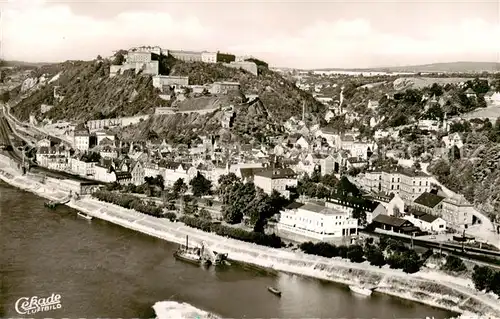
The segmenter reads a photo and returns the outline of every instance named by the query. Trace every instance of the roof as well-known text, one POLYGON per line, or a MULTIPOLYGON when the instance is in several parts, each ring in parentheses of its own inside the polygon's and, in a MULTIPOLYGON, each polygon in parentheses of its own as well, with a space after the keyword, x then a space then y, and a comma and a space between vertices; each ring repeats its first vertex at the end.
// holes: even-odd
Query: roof
POLYGON ((296 209, 301 207, 305 205, 305 204, 297 202, 293 202, 291 203, 284 208, 289 209, 296 209))
POLYGON ((439 218, 440 217, 433 215, 429 214, 425 214, 421 216, 420 215, 419 219, 424 221, 430 223, 434 222, 435 220, 439 218))
POLYGON ((247 178, 253 179, 254 176, 256 172, 264 170, 263 168, 240 168, 240 173, 243 179, 249 179, 247 178))
POLYGON ((131 173, 127 172, 119 171, 120 172, 115 172, 116 178, 118 180, 131 179, 131 173))
POLYGON ((259 176, 273 179, 294 178, 296 177, 296 174, 292 169, 288 168, 274 168, 269 169, 264 169, 253 174, 259 176))
POLYGON ((446 198, 435 194, 433 194, 428 192, 424 192, 418 197, 414 200, 414 203, 425 206, 430 208, 434 208, 435 207, 445 199, 446 198))
POLYGON ((301 207, 300 208, 304 210, 313 212, 326 215, 335 215, 342 214, 344 213, 340 211, 332 208, 329 208, 319 204, 310 202, 306 204, 301 207))
POLYGON ((404 225, 406 223, 412 223, 408 221, 408 220, 395 217, 381 214, 378 214, 372 221, 377 222, 383 224, 390 225, 396 227, 400 227, 404 225))

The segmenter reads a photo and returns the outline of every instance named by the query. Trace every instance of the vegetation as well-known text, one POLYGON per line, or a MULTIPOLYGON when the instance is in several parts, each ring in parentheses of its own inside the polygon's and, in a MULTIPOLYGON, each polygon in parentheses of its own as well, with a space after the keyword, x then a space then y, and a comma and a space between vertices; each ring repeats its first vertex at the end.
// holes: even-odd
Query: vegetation
POLYGON ((442 268, 442 269, 455 272, 461 272, 466 270, 467 269, 464 263, 461 258, 451 255, 446 256, 446 261, 442 268))
POLYGON ((476 289, 480 291, 486 290, 487 292, 490 291, 500 296, 500 271, 496 271, 489 267, 485 266, 476 266, 474 267, 474 271, 472 275, 472 279, 474 283, 476 289))
POLYGON ((468 122, 458 123, 453 128, 460 133, 464 142, 464 145, 461 151, 452 150, 448 159, 442 159, 432 162, 428 169, 437 179, 447 187, 456 192, 464 195, 466 199, 483 211, 490 215, 491 219, 499 219, 498 212, 500 212, 500 188, 496 186, 500 184, 500 118, 493 124, 489 121, 478 120, 474 125, 468 122))
POLYGON ((429 254, 424 254, 421 258, 415 251, 408 248, 402 243, 386 237, 381 237, 378 245, 366 244, 364 247, 359 245, 343 246, 337 246, 324 242, 316 243, 308 242, 300 244, 300 249, 306 253, 331 258, 336 257, 347 258, 352 262, 361 262, 367 260, 373 265, 381 267, 387 263, 391 268, 400 269, 407 273, 413 273, 418 271, 429 254), (384 252, 388 257, 384 258, 384 252))
POLYGON ((56 120, 63 119, 67 120, 71 119, 82 121, 123 116, 128 116, 138 114, 152 113, 154 108, 160 106, 168 106, 170 102, 163 100, 159 98, 157 89, 153 88, 151 77, 147 76, 135 75, 134 71, 127 71, 122 75, 109 78, 110 61, 103 60, 99 62, 95 61, 70 61, 59 64, 51 65, 50 69, 39 68, 35 73, 51 72, 51 76, 61 72, 59 79, 41 87, 20 101, 13 110, 14 115, 23 120, 27 120, 32 113, 41 118, 40 105, 44 104, 55 105, 52 109, 42 116, 56 120), (59 86, 59 92, 65 98, 59 102, 55 100, 53 94, 54 86, 59 86))
POLYGON ((142 200, 132 195, 124 194, 104 190, 100 190, 93 193, 92 196, 99 200, 117 205, 128 209, 132 209, 145 214, 156 217, 163 218, 168 218, 173 219, 173 214, 167 214, 169 215, 163 213, 163 208, 158 206, 152 201, 146 203, 142 200))
POLYGON ((208 232, 212 232, 218 235, 256 244, 276 248, 280 248, 283 244, 280 238, 274 234, 268 235, 257 232, 251 232, 238 228, 229 227, 209 220, 190 216, 182 216, 179 220, 189 226, 208 232))
POLYGON ((199 172, 198 171, 197 176, 195 176, 190 182, 190 184, 192 189, 193 195, 199 197, 205 195, 211 195, 212 190, 211 192, 212 185, 211 181, 207 179, 199 172))
POLYGON ((231 224, 241 223, 245 219, 253 228, 255 232, 263 232, 268 220, 273 216, 278 213, 283 206, 287 204, 287 200, 282 197, 279 193, 275 191, 270 195, 266 194, 260 188, 256 188, 253 183, 243 183, 235 174, 231 173, 230 174, 221 176, 218 181, 219 185, 218 192, 223 204, 222 208, 222 212, 224 220, 231 224))

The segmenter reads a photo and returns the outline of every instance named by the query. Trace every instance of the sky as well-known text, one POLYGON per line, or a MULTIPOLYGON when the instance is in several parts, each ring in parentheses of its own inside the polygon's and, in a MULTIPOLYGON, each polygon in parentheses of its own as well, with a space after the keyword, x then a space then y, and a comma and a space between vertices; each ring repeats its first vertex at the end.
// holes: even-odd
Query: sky
POLYGON ((301 68, 354 68, 396 66, 462 61, 500 62, 500 1, 447 1, 443 0, 397 1, 384 0, 374 1, 316 1, 240 0, 236 1, 212 0, 183 1, 93 0, 56 1, 46 0, 0 0, 1 17, 0 32, 2 42, 0 58, 33 62, 54 62, 77 59, 90 60, 98 55, 110 56, 114 50, 144 45, 157 45, 165 49, 203 50, 227 52, 239 55, 250 55, 268 62, 271 66, 301 68))

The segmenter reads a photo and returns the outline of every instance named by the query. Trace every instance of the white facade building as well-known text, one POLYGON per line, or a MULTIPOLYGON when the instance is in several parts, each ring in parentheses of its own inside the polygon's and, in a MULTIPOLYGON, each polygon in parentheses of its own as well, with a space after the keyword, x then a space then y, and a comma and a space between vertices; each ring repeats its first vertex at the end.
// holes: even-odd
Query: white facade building
POLYGON ((273 168, 264 170, 255 173, 254 178, 254 185, 263 189, 266 194, 271 194, 274 189, 284 196, 288 198, 290 194, 286 187, 297 187, 297 182, 296 173, 292 169, 286 168, 284 169, 273 168))
POLYGON ((73 142, 73 146, 77 149, 83 151, 87 151, 89 150, 90 140, 90 136, 88 132, 86 131, 75 131, 74 134, 73 142))
POLYGON ((349 213, 326 207, 318 204, 310 203, 304 204, 294 203, 281 213, 277 227, 280 235, 287 234, 297 235, 303 238, 303 241, 313 240, 316 241, 329 241, 341 239, 344 237, 357 236, 358 221, 350 217, 349 213))

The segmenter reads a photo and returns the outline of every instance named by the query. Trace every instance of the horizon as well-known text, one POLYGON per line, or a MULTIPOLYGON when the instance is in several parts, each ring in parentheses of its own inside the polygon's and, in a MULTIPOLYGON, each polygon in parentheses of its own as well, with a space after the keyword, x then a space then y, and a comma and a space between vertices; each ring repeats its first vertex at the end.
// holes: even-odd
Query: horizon
POLYGON ((115 50, 147 45, 173 50, 218 51, 241 55, 249 55, 268 62, 271 67, 301 69, 359 69, 401 67, 442 63, 475 62, 500 63, 500 43, 493 40, 500 38, 500 21, 495 13, 500 11, 500 3, 491 1, 475 2, 454 2, 407 1, 378 3, 374 1, 358 3, 334 1, 318 3, 283 2, 278 0, 265 3, 253 1, 230 2, 226 1, 211 2, 207 0, 178 2, 171 1, 153 2, 124 2, 95 0, 91 2, 38 0, 0 0, 2 15, 2 39, 0 59, 33 63, 55 63, 70 60, 90 60, 99 55, 107 58, 115 50), (100 10, 95 10, 97 2, 100 10))

